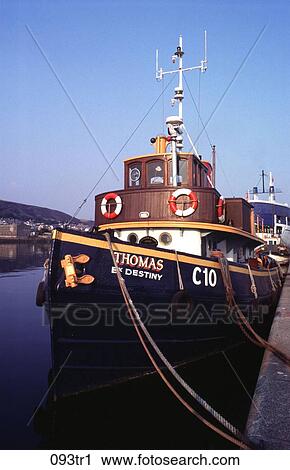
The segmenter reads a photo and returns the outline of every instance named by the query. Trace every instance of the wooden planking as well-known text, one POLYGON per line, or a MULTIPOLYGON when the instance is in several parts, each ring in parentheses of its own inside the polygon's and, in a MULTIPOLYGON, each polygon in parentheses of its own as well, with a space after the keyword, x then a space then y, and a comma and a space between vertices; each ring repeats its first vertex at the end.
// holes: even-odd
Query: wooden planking
POLYGON ((251 232, 251 210, 252 206, 245 199, 241 198, 226 198, 226 216, 227 222, 232 221, 233 226, 251 232))
MULTIPOLYGON (((182 218, 177 216, 170 210, 168 202, 174 189, 171 186, 166 188, 162 188, 139 190, 141 189, 121 190, 116 193, 122 198, 123 206, 120 215, 113 221, 124 222, 136 221, 140 220, 139 213, 145 211, 149 212, 151 220, 182 220, 182 218)), ((200 221, 214 223, 218 222, 216 210, 217 202, 220 194, 214 189, 210 188, 199 188, 196 192, 199 203, 195 213, 183 219, 189 222, 194 221, 200 221)), ((105 194, 96 196, 95 224, 99 225, 110 221, 101 214, 100 208, 102 200, 105 194)), ((186 196, 185 201, 189 200, 186 196)))

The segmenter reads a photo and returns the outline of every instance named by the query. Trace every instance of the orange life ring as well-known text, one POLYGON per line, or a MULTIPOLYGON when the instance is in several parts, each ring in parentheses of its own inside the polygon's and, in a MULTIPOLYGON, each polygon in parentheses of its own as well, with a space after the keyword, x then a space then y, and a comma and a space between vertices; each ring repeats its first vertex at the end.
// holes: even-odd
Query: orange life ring
POLYGON ((180 188, 173 192, 169 201, 169 206, 172 212, 176 215, 180 217, 186 217, 194 213, 196 210, 198 206, 198 201, 196 193, 189 189, 184 188, 180 188), (191 207, 188 208, 184 210, 178 209, 177 208, 177 199, 181 196, 187 196, 190 198, 191 202, 191 207))
POLYGON ((220 223, 224 223, 225 221, 225 201, 223 197, 224 196, 220 196, 218 203, 216 207, 217 207, 217 213, 218 219, 220 223))
POLYGON ((114 193, 109 193, 103 197, 101 204, 101 212, 104 217, 108 219, 113 219, 117 217, 121 212, 122 208, 122 200, 121 198, 118 194, 114 193), (107 204, 109 200, 114 200, 116 207, 113 213, 107 210, 107 204))

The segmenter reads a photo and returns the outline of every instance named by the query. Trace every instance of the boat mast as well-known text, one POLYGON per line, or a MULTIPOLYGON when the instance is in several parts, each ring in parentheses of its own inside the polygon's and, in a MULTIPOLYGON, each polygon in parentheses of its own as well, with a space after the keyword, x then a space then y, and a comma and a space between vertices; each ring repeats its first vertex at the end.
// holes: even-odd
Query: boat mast
MULTIPOLYGON (((179 41, 176 52, 172 56, 172 62, 175 63, 178 59, 178 69, 169 71, 163 71, 163 69, 159 67, 159 53, 156 49, 156 80, 163 80, 164 75, 178 73, 178 85, 175 89, 175 94, 173 99, 171 101, 173 107, 176 102, 178 102, 178 116, 170 116, 165 120, 168 128, 168 133, 170 137, 172 158, 172 182, 173 186, 177 187, 180 180, 178 173, 178 153, 183 147, 183 139, 182 135, 184 126, 183 121, 183 100, 184 96, 183 83, 183 72, 194 70, 199 70, 204 73, 207 69, 207 34, 205 30, 204 35, 204 59, 201 61, 199 66, 183 68, 183 57, 184 53, 183 48, 182 35, 179 36, 179 41)), ((193 144, 193 148, 197 156, 198 155, 193 144)))
POLYGON ((216 181, 216 147, 214 144, 212 147, 212 181, 213 187, 215 187, 216 181))
POLYGON ((178 58, 179 62, 178 74, 179 78, 178 88, 175 88, 175 100, 178 100, 179 116, 179 118, 182 122, 183 118, 183 108, 182 101, 184 96, 183 93, 183 77, 182 72, 183 74, 182 68, 183 62, 182 58, 184 54, 182 47, 182 37, 180 34, 179 39, 179 45, 175 54, 178 58))

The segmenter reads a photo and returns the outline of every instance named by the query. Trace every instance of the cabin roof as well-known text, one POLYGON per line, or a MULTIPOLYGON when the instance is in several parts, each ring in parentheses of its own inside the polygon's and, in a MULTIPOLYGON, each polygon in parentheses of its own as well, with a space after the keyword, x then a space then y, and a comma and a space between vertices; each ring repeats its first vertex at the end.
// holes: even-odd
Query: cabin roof
MULTIPOLYGON (((164 152, 166 153, 152 153, 141 155, 140 155, 129 157, 123 160, 124 164, 125 163, 133 161, 140 159, 150 158, 154 158, 159 159, 163 157, 167 157, 171 158, 173 153, 169 152, 164 152)), ((180 157, 190 157, 197 160, 201 165, 203 165, 205 170, 207 171, 207 168, 205 164, 204 166, 205 161, 198 158, 195 154, 186 152, 180 152, 178 153, 180 157)))

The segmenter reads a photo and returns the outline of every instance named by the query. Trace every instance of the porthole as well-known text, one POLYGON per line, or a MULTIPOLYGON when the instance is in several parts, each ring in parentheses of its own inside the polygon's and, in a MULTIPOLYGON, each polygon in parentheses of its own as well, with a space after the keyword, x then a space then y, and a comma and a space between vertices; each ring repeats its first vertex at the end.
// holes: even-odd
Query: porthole
POLYGON ((164 232, 160 234, 159 239, 160 244, 166 246, 172 243, 172 238, 171 234, 167 232, 164 232))
POLYGON ((127 238, 127 242, 128 241, 132 244, 137 244, 138 242, 138 237, 136 233, 130 233, 127 238))

